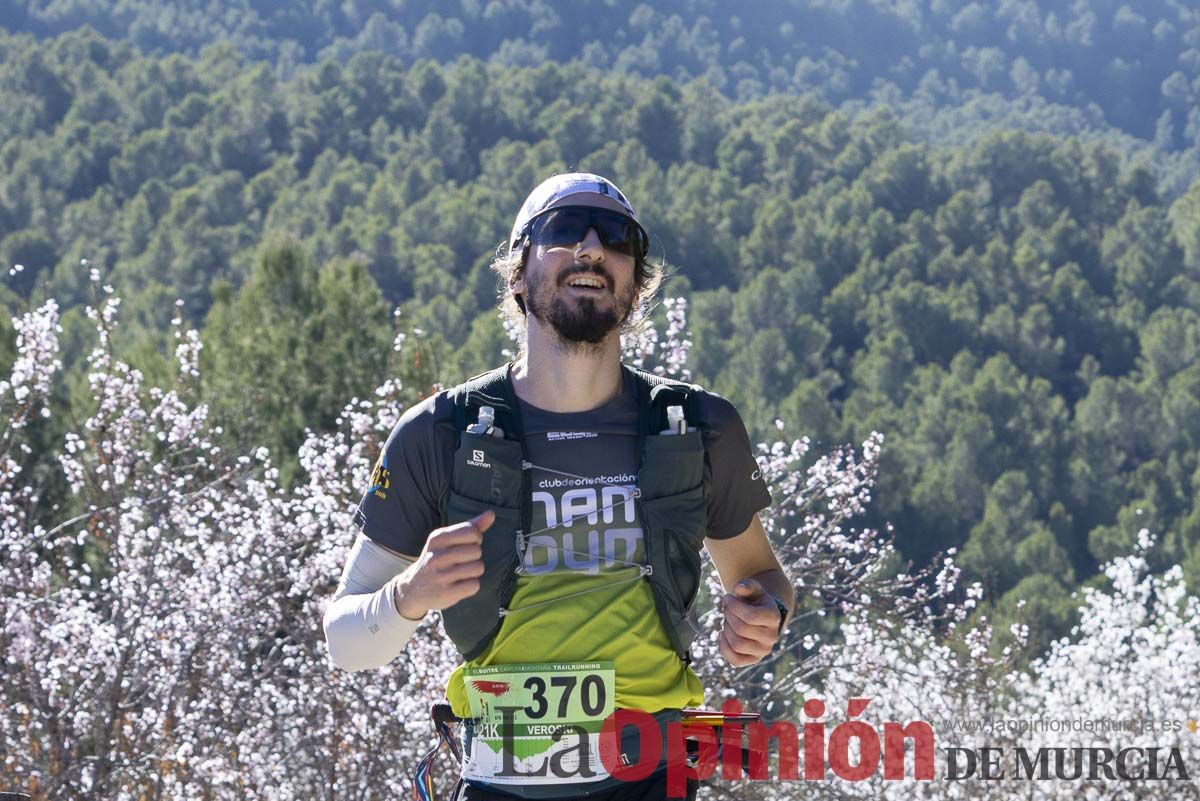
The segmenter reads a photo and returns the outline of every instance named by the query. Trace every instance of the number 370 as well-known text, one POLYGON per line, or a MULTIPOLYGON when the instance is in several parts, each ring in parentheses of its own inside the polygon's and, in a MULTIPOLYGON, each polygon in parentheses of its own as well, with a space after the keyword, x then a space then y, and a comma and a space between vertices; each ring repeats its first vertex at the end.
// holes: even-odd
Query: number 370
MULTIPOLYGON (((557 717, 564 719, 567 715, 570 698, 578 683, 580 692, 580 702, 583 712, 589 716, 596 716, 604 709, 606 701, 604 684, 599 675, 589 674, 580 683, 577 676, 555 676, 550 678, 550 688, 559 690, 557 717)), ((531 676, 524 682, 524 688, 531 691, 533 695, 533 704, 525 708, 524 712, 531 719, 540 719, 546 715, 551 705, 547 697, 547 686, 545 680, 538 676, 531 676)))

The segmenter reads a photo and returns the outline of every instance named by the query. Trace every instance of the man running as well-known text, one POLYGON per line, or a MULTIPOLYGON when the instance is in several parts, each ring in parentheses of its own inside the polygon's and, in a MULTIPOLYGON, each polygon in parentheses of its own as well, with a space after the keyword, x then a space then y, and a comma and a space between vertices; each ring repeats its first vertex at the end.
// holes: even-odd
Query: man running
MULTIPOLYGON (((794 604, 793 592, 756 514, 771 502, 742 422, 731 403, 693 385, 659 379, 621 364, 620 333, 657 290, 662 272, 646 261, 649 240, 632 207, 614 183, 591 173, 555 174, 533 190, 517 214, 505 254, 493 264, 504 282, 503 308, 525 328, 521 352, 511 363, 407 409, 388 437, 356 515, 359 533, 323 624, 333 663, 349 671, 381 667, 397 657, 428 612, 437 609, 464 662, 449 676, 446 693, 455 715, 468 721, 460 801, 542 798, 664 799, 664 765, 637 783, 610 776, 595 752, 598 727, 615 708, 650 712, 663 725, 679 718, 679 710, 703 704, 703 687, 690 666, 701 548, 706 548, 725 588, 720 653, 733 666, 751 665, 770 653, 794 604)), ((622 736, 620 760, 638 762, 638 746, 622 736)))

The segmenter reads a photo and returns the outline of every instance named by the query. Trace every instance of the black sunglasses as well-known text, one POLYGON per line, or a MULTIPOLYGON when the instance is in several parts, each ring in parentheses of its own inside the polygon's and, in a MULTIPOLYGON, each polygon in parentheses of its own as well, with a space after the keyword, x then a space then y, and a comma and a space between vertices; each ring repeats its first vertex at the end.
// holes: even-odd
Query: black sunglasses
POLYGON ((625 255, 644 258, 648 251, 648 242, 644 231, 632 218, 614 211, 592 207, 573 206, 554 209, 540 216, 533 221, 530 231, 531 238, 542 244, 554 247, 573 246, 584 239, 589 228, 595 228, 603 245, 625 255))

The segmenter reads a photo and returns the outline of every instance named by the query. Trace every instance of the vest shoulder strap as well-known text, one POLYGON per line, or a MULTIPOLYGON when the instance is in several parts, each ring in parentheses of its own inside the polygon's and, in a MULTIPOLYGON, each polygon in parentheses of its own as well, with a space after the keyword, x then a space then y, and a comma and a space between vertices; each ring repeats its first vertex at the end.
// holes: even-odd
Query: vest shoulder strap
POLYGON ((460 433, 471 423, 476 421, 480 406, 491 406, 495 411, 495 422, 505 433, 506 437, 517 438, 521 436, 519 414, 509 378, 511 362, 470 378, 450 390, 449 395, 453 403, 455 430, 460 433))
POLYGON ((697 407, 700 386, 658 375, 636 368, 626 367, 636 382, 639 410, 639 433, 642 437, 659 433, 668 427, 667 408, 676 405, 684 407, 685 414, 689 425, 699 427, 699 417, 697 407))

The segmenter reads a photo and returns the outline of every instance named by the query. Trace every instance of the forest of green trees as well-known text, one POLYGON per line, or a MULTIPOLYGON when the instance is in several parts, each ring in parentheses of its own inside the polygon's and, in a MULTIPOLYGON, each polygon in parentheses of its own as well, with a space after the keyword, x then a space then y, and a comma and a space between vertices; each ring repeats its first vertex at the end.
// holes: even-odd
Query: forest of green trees
POLYGON ((367 0, 299 5, 238 1, 213 6, 169 0, 62 0, 52 3, 0 0, 0 19, 8 29, 48 37, 89 24, 107 37, 127 39, 144 53, 197 55, 206 45, 227 41, 251 59, 268 62, 277 76, 288 79, 303 65, 330 58, 344 64, 357 52, 375 52, 393 56, 407 68, 423 58, 446 64, 463 53, 509 68, 575 60, 600 71, 649 77, 666 76, 681 84, 700 77, 735 101, 744 102, 774 93, 813 94, 855 116, 883 103, 895 110, 915 137, 968 145, 992 130, 1017 129, 1101 138, 1127 155, 1139 155, 1163 166, 1160 177, 1173 193, 1182 192, 1200 173, 1200 9, 1177 0, 1007 0, 998 4, 967 0, 786 0, 740 5, 704 0, 586 0, 555 4, 540 0, 367 0))
MULTIPOLYGON (((396 368, 389 354, 396 326, 409 334, 427 381, 453 382, 500 361, 509 342, 495 308, 497 286, 488 265, 527 192, 551 172, 577 168, 612 176, 635 204, 670 275, 665 294, 688 298, 694 380, 734 400, 757 441, 809 434, 820 452, 880 430, 886 437, 880 478, 865 525, 893 524, 902 553, 918 562, 955 547, 969 578, 981 580, 1000 620, 1012 619, 1019 598, 1040 642, 1069 630, 1078 586, 1103 579, 1096 566, 1130 550, 1139 527, 1161 532, 1157 566, 1181 563, 1193 592, 1200 584, 1200 191, 1194 159, 1200 133, 1200 15, 1178 3, 973 3, 783 2, 807 27, 753 5, 739 19, 717 2, 547 4, 519 1, 451 4, 365 0, 300 9, 259 2, 216 15, 182 3, 0 3, 0 262, 12 271, 0 291, 10 315, 51 296, 62 303, 66 376, 55 415, 37 425, 44 442, 60 441, 89 392, 82 371, 92 268, 123 298, 117 351, 148 376, 163 379, 172 368, 169 322, 177 314, 201 332, 204 399, 235 447, 267 445, 291 482, 305 428, 331 431, 345 402, 368 394, 396 368), (986 131, 939 130, 987 118, 986 131)), ((13 326, 0 315, 0 371, 14 362, 13 326)), ((69 495, 52 462, 36 466, 55 498, 69 495)))

